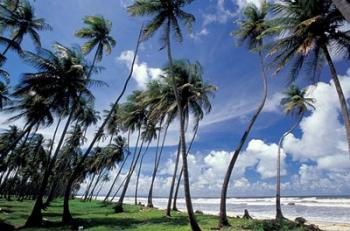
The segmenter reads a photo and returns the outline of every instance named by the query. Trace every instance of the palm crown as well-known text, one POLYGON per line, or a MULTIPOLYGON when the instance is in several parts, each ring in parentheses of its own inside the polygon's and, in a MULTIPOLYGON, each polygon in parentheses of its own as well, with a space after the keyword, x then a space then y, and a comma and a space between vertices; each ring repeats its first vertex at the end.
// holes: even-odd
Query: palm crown
POLYGON ((273 62, 279 72, 287 63, 291 63, 291 74, 292 79, 296 78, 302 68, 308 72, 306 74, 314 79, 319 76, 324 59, 323 53, 326 46, 330 47, 337 52, 346 52, 350 55, 350 31, 343 31, 339 28, 344 24, 344 19, 340 12, 334 6, 331 1, 317 0, 313 1, 303 0, 284 0, 273 5, 273 12, 278 16, 273 21, 275 25, 272 30, 281 31, 281 37, 273 47, 270 53, 275 55, 273 62))
POLYGON ((82 49, 85 55, 89 53, 97 46, 96 57, 97 61, 101 61, 103 56, 103 51, 110 55, 112 49, 116 44, 116 42, 112 36, 110 35, 112 26, 112 22, 108 20, 101 16, 86 16, 84 19, 85 27, 77 31, 75 34, 78 37, 83 38, 89 40, 83 44, 82 49))
POLYGON ((193 2, 193 0, 137 0, 134 4, 128 7, 128 11, 130 15, 135 16, 153 16, 153 18, 149 21, 145 27, 143 35, 143 39, 146 40, 153 36, 158 29, 162 27, 164 28, 164 32, 161 37, 164 47, 165 47, 166 42, 169 38, 170 29, 173 29, 174 34, 178 41, 181 42, 183 37, 179 23, 179 20, 186 25, 190 32, 192 28, 192 24, 195 20, 193 15, 182 10, 184 6, 193 2))
POLYGON ((293 114, 299 116, 303 114, 307 111, 309 107, 314 108, 313 104, 315 99, 306 97, 306 93, 307 93, 306 89, 299 89, 296 85, 292 84, 285 93, 285 97, 281 100, 281 104, 286 114, 293 114))

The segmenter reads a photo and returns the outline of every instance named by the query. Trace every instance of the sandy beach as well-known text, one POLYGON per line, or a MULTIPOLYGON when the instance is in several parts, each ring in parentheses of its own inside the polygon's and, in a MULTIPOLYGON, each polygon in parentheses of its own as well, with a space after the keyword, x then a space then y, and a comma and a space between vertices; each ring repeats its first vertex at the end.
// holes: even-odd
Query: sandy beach
POLYGON ((350 229, 350 224, 334 223, 330 222, 312 221, 308 221, 307 224, 313 224, 317 225, 320 229, 327 231, 349 231, 350 229))

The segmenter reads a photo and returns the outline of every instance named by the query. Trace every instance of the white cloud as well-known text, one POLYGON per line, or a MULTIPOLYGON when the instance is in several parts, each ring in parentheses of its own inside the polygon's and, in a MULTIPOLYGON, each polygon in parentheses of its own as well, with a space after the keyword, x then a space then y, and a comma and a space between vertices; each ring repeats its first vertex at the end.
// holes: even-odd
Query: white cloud
POLYGON ((261 7, 261 5, 263 1, 264 0, 232 0, 238 5, 239 9, 239 10, 243 10, 248 4, 253 4, 257 6, 257 7, 261 7))
MULTIPOLYGON (((347 144, 345 136, 345 130, 340 120, 340 106, 337 94, 332 80, 330 83, 320 83, 316 86, 312 87, 308 93, 308 97, 315 98, 315 103, 314 104, 315 108, 310 115, 306 117, 301 121, 300 126, 302 133, 301 137, 297 138, 293 135, 288 136, 285 141, 285 150, 292 155, 294 160, 303 161, 311 160, 316 162, 318 168, 333 171, 343 171, 350 168, 350 161, 347 150, 347 144)), ((346 98, 349 98, 350 94, 350 77, 340 76, 341 84, 346 98)))
MULTIPOLYGON (((132 76, 135 80, 140 88, 143 89, 145 88, 147 83, 151 80, 158 79, 161 74, 163 74, 163 71, 159 68, 157 68, 149 67, 147 63, 139 61, 139 57, 137 57, 134 66, 133 76, 132 76)), ((129 69, 131 68, 132 63, 134 56, 134 51, 129 50, 125 50, 121 54, 117 59, 118 61, 123 63, 126 64, 129 69)))

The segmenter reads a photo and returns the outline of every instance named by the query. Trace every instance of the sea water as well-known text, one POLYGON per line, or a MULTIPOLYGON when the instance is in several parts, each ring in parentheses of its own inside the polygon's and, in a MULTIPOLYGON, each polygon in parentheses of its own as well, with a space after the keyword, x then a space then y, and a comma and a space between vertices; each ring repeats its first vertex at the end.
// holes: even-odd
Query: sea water
MULTIPOLYGON (((281 199, 283 215, 290 219, 294 219, 297 217, 303 217, 307 220, 312 221, 339 223, 350 224, 350 197, 283 197, 281 199)), ((253 218, 264 219, 272 219, 275 215, 275 198, 269 197, 264 198, 227 198, 227 212, 229 216, 242 216, 245 208, 247 209, 253 218)), ((194 210, 199 210, 207 214, 218 215, 220 200, 219 198, 192 198, 194 210)), ((165 209, 167 205, 167 198, 153 198, 153 202, 154 206, 161 209, 165 209)), ((178 198, 177 203, 178 210, 185 211, 186 207, 184 198, 178 198)), ((134 204, 134 197, 126 197, 124 203, 134 204)), ((147 197, 139 197, 137 201, 147 205, 147 197)), ((103 200, 103 197, 98 198, 103 200)))

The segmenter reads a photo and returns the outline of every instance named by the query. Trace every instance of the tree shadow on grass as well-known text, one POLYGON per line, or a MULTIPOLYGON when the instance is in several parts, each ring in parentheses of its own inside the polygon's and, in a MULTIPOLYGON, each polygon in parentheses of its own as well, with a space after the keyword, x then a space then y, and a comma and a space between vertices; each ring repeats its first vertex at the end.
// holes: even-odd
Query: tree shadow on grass
MULTIPOLYGON (((86 227, 90 228, 98 226, 108 226, 121 229, 130 229, 130 228, 142 225, 155 225, 172 226, 187 225, 188 223, 187 219, 184 217, 174 217, 168 218, 170 217, 158 217, 141 219, 131 218, 110 217, 106 217, 94 218, 88 219, 89 222, 85 223, 86 224, 82 223, 83 226, 88 226, 86 227)), ((84 219, 80 221, 88 221, 84 219)))

